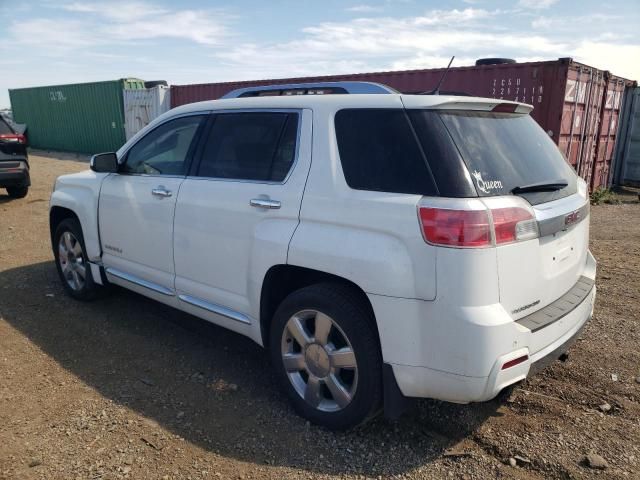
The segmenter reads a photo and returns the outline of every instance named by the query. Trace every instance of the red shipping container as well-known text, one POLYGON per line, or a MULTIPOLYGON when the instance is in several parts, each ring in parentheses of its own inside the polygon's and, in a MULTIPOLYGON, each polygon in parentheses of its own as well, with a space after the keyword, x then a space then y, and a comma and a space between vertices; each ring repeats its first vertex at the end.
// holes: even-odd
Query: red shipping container
MULTIPOLYGON (((450 69, 441 87, 441 93, 458 92, 478 96, 511 100, 532 104, 534 108, 532 116, 548 133, 566 157, 568 161, 593 188, 607 184, 609 168, 614 150, 622 97, 627 87, 638 84, 603 71, 577 62, 568 57, 551 61, 458 67, 450 69)), ((218 99, 233 89, 275 84, 339 81, 367 81, 385 84, 403 93, 419 93, 433 90, 444 73, 445 68, 436 69, 370 73, 233 82, 170 86, 172 107, 199 101, 218 99)))

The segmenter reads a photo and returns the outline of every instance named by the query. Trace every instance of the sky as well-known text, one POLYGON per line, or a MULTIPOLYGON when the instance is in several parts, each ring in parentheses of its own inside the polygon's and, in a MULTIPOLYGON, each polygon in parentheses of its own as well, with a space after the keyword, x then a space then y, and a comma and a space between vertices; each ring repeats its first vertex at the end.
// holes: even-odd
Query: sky
POLYGON ((133 77, 182 84, 441 67, 455 54, 454 66, 470 65, 481 57, 507 57, 522 61, 549 60, 566 57, 640 81, 640 0, 514 0, 507 2, 484 0, 429 1, 409 0, 270 0, 238 0, 231 2, 196 0, 118 0, 101 2, 52 0, 24 2, 0 0, 0 109, 9 107, 8 89, 133 77))

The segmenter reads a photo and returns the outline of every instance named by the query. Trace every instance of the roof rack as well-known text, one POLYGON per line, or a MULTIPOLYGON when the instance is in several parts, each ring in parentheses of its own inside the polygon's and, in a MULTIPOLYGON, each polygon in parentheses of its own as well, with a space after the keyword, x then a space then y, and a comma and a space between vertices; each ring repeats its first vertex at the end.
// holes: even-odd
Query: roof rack
POLYGON ((236 98, 269 96, 321 95, 330 94, 397 94, 399 92, 392 88, 382 84, 370 82, 318 82, 316 83, 303 83, 259 86, 236 89, 224 95, 223 99, 236 98))

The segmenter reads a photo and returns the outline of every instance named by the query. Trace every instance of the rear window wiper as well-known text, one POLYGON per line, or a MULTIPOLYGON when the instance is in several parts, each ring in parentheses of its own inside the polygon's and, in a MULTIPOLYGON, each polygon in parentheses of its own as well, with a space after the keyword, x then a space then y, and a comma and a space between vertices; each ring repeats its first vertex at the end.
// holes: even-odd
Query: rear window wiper
POLYGON ((514 187, 510 192, 514 194, 532 192, 556 191, 568 186, 568 182, 564 180, 555 180, 557 181, 542 182, 534 183, 526 185, 514 187))

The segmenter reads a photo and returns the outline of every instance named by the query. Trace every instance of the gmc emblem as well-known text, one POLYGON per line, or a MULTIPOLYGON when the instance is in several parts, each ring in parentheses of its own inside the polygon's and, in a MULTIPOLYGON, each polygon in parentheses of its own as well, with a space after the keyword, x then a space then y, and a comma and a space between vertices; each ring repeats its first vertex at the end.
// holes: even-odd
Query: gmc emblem
POLYGON ((577 210, 565 216, 565 226, 571 225, 577 222, 580 218, 580 212, 581 211, 577 210))

